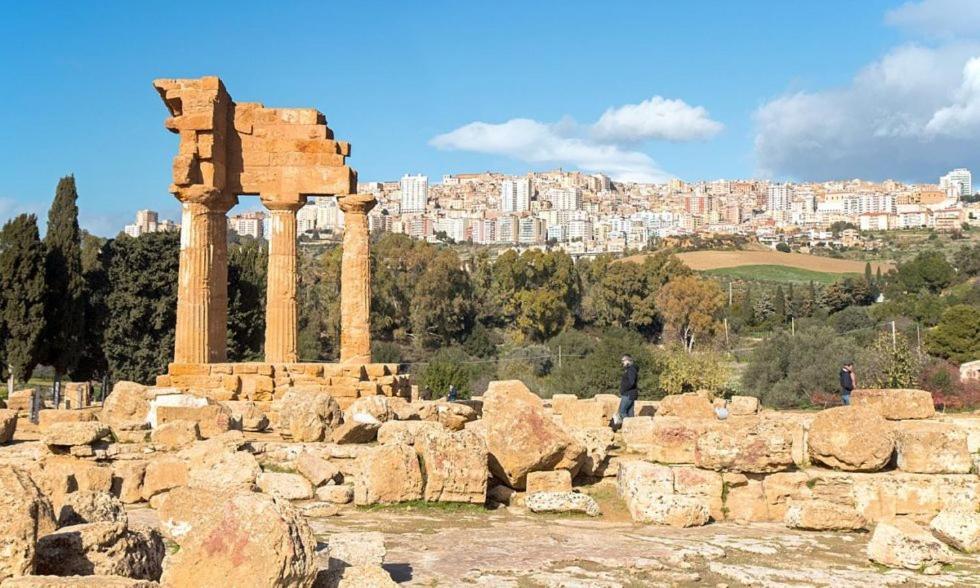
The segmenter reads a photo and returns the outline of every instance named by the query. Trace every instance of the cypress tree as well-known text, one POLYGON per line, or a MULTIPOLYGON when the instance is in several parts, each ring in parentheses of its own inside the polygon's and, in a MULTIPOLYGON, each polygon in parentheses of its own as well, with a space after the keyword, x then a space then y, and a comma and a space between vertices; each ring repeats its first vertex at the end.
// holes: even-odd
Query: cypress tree
POLYGON ((46 280, 46 328, 44 336, 44 361, 54 367, 56 387, 63 375, 75 369, 82 354, 85 303, 83 298, 85 285, 81 260, 81 235, 78 223, 77 193, 74 176, 65 176, 59 181, 54 200, 48 214, 48 225, 44 243, 46 250, 45 270, 46 280))
POLYGON ((776 288, 774 299, 774 308, 773 317, 776 324, 783 325, 786 321, 787 314, 786 307, 786 300, 784 292, 781 285, 776 288))
POLYGON ((108 321, 108 310, 105 302, 109 292, 108 276, 106 267, 109 248, 106 244, 106 240, 84 232, 82 238, 82 269, 84 281, 84 324, 80 359, 75 368, 69 372, 72 378, 79 381, 86 381, 100 378, 108 373, 108 367, 104 349, 105 333, 108 321))
POLYGON ((870 262, 866 262, 865 271, 864 269, 865 282, 870 289, 873 285, 872 276, 872 271, 871 267, 870 262))
POLYGON ((45 257, 44 246, 40 239, 35 215, 22 214, 8 221, 0 234, 0 310, 1 335, 5 342, 5 352, 11 388, 14 380, 28 381, 41 358, 41 345, 45 322, 45 257))

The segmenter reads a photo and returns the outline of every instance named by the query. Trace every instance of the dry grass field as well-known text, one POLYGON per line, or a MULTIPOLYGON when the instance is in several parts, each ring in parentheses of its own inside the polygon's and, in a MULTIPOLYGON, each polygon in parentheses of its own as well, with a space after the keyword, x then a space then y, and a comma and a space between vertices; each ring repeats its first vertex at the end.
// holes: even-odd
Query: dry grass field
MULTIPOLYGON (((832 258, 796 253, 785 253, 771 250, 763 251, 752 251, 744 250, 736 251, 703 251, 687 252, 676 254, 691 269, 699 271, 746 266, 774 265, 798 268, 811 271, 837 274, 864 273, 865 262, 832 258)), ((871 262, 873 272, 880 267, 883 274, 894 267, 893 262, 871 262)), ((625 258, 627 261, 642 262, 644 255, 638 255, 625 258)))

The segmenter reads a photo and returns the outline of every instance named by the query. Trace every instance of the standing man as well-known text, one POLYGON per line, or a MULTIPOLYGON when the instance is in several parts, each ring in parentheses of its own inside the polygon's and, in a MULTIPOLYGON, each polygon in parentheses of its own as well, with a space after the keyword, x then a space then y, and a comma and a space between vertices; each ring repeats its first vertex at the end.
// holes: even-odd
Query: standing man
POLYGON ((851 393, 856 386, 856 382, 853 367, 854 365, 852 361, 846 361, 843 366, 839 374, 842 404, 846 406, 850 404, 850 399, 851 393))
POLYGON ((634 417, 634 404, 638 396, 638 370, 634 363, 633 358, 629 355, 624 355, 621 359, 623 370, 620 385, 620 403, 618 412, 614 420, 616 425, 621 425, 625 417, 634 417))

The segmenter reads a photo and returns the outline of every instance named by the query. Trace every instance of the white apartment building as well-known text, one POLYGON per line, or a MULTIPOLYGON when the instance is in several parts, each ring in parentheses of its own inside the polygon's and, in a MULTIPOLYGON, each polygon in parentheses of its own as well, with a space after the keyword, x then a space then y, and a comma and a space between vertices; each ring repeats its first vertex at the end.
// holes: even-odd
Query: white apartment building
POLYGON ((546 193, 546 197, 552 204, 553 210, 568 211, 580 210, 582 201, 582 193, 581 189, 573 187, 555 188, 549 189, 546 193))
POLYGON ((504 213, 522 212, 530 210, 530 204, 532 187, 530 178, 507 179, 503 180, 501 184, 500 211, 504 213))
POLYGON ((144 209, 137 212, 135 222, 124 226, 124 233, 134 238, 147 233, 171 231, 179 229, 179 225, 169 220, 160 221, 158 213, 156 211, 144 209))
POLYGON ((789 184, 781 183, 773 183, 768 186, 767 195, 767 210, 772 212, 789 210, 791 201, 789 184))
POLYGON ((339 207, 338 202, 336 197, 321 197, 316 199, 316 226, 317 230, 339 231, 344 225, 344 213, 339 207))
POLYGON ((420 174, 414 176, 405 174, 400 182, 401 199, 400 200, 400 209, 402 213, 406 213, 425 212, 428 198, 428 177, 420 174))
POLYGON ((249 236, 256 239, 260 239, 264 237, 264 222, 265 214, 261 212, 252 212, 232 216, 229 220, 229 227, 232 231, 241 236, 249 236))
POLYGON ((301 234, 309 232, 314 232, 317 228, 317 205, 313 202, 309 202, 296 212, 297 234, 301 234))
POLYGON ((972 194, 972 174, 968 169, 962 168, 956 168, 940 178, 939 183, 941 189, 945 190, 950 197, 958 198, 964 196, 972 194))

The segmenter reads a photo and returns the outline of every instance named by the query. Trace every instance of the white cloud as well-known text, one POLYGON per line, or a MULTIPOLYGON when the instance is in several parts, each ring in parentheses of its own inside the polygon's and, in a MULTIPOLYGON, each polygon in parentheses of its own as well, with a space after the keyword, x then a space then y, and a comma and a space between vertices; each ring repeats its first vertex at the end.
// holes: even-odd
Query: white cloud
POLYGON ((648 154, 625 145, 645 140, 657 139, 679 141, 709 138, 724 127, 709 118, 707 111, 700 107, 691 107, 680 100, 667 100, 657 96, 638 104, 608 109, 597 122, 591 125, 580 125, 567 117, 556 123, 544 123, 533 119, 517 118, 500 123, 473 122, 432 138, 429 143, 434 147, 445 150, 458 150, 505 156, 529 163, 569 164, 588 172, 604 172, 619 181, 648 182, 663 182, 671 177, 648 154))
POLYGON ((907 3, 886 12, 885 23, 916 33, 934 37, 947 38, 959 36, 966 37, 975 37, 980 29, 980 3, 975 0, 921 0, 907 3))
POLYGON ((980 135, 975 132, 980 124, 980 66, 971 60, 980 54, 980 44, 959 41, 932 48, 912 44, 898 47, 860 71, 847 87, 789 94, 770 100, 756 111, 755 153, 760 174, 805 180, 856 177, 874 179, 891 178, 919 181, 932 181, 946 169, 963 165, 980 167, 980 135))
POLYGON ((706 109, 702 107, 693 107, 682 101, 655 96, 638 104, 632 104, 606 110, 592 128, 592 132, 598 139, 608 141, 640 141, 654 139, 673 141, 686 141, 706 139, 713 137, 723 129, 724 125, 711 119, 706 109))

